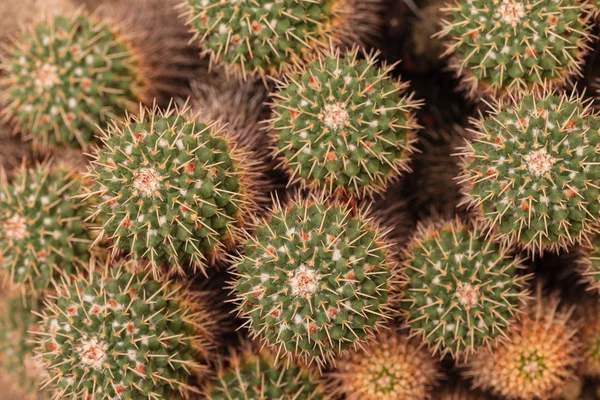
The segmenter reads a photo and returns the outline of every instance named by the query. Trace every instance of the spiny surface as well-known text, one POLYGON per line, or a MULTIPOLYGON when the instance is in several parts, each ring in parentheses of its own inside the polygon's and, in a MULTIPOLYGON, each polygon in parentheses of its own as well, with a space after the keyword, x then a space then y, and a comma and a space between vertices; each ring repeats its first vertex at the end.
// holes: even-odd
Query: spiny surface
POLYGON ((91 194, 100 198, 95 214, 104 222, 102 229, 114 242, 114 249, 123 249, 135 259, 149 260, 153 267, 167 262, 172 270, 181 273, 183 263, 191 263, 193 267, 205 268, 206 262, 222 256, 225 248, 231 246, 253 204, 250 165, 246 155, 236 148, 221 129, 209 122, 203 123, 186 116, 186 110, 171 109, 164 113, 158 110, 142 112, 139 118, 131 118, 125 124, 111 126, 102 139, 106 147, 98 148, 90 174, 97 184, 91 194))
POLYGON ((419 103, 403 93, 406 86, 389 77, 390 68, 376 66, 376 55, 366 55, 365 59, 358 59, 358 49, 344 56, 332 50, 297 73, 287 76, 284 82, 279 84, 279 91, 274 95, 272 127, 274 134, 276 153, 294 180, 306 186, 323 188, 331 191, 340 190, 359 195, 385 190, 389 182, 408 170, 408 159, 413 150, 417 126, 413 112, 418 108, 419 103))
POLYGON ((443 355, 449 353, 458 358, 469 355, 483 346, 489 346, 502 337, 514 322, 515 316, 520 313, 527 294, 524 289, 525 278, 517 275, 518 269, 522 268, 519 259, 512 258, 505 249, 486 237, 482 231, 476 228, 472 229, 457 223, 447 223, 427 227, 421 226, 412 242, 405 251, 404 264, 408 282, 401 306, 407 322, 413 332, 423 337, 430 345, 435 353, 443 355))
POLYGON ((345 396, 349 400, 423 400, 431 398, 432 390, 441 376, 438 366, 429 353, 416 342, 410 340, 401 333, 387 331, 375 337, 364 349, 349 352, 337 361, 337 367, 331 374, 333 390, 345 396))
POLYGON ((234 270, 238 277, 234 285, 238 298, 240 313, 247 318, 252 334, 261 337, 268 343, 276 346, 284 353, 297 355, 320 364, 367 336, 380 323, 388 317, 388 304, 394 280, 394 265, 382 236, 363 216, 351 216, 348 207, 336 205, 326 205, 322 199, 314 198, 294 203, 284 209, 278 206, 274 209, 271 219, 257 223, 254 236, 245 243, 245 255, 235 262, 234 270))
POLYGON ((464 149, 464 170, 462 178, 466 202, 479 210, 481 220, 486 226, 494 228, 503 240, 512 244, 518 243, 532 253, 539 253, 544 250, 556 250, 581 242, 589 227, 600 215, 600 118, 589 110, 590 104, 575 96, 557 95, 551 93, 527 96, 513 105, 500 105, 488 116, 477 121, 474 130, 477 138, 464 149))
POLYGON ((584 283, 587 284, 590 289, 600 294, 600 235, 594 234, 582 247, 581 251, 576 260, 577 270, 580 274, 584 283))
POLYGON ((581 374, 588 377, 600 377, 600 307, 595 298, 591 298, 579 306, 577 311, 583 322, 579 334, 582 346, 583 359, 580 368, 581 374))
POLYGON ((174 284, 155 281, 147 274, 127 271, 128 265, 118 264, 108 266, 103 274, 95 272, 71 285, 60 288, 58 294, 47 301, 35 351, 41 356, 50 376, 47 382, 56 399, 82 399, 97 400, 130 399, 169 399, 181 396, 187 398, 191 391, 196 391, 188 383, 190 375, 202 373, 203 365, 213 341, 215 318, 199 293, 192 294, 174 284))
POLYGON ((579 0, 455 0, 453 4, 445 9, 448 19, 443 22, 443 27, 439 35, 447 37, 448 47, 446 54, 453 54, 452 67, 462 75, 464 80, 463 85, 472 94, 477 91, 501 95, 512 93, 540 89, 543 85, 560 86, 571 76, 580 74, 583 57, 588 48, 587 42, 590 38, 586 25, 587 11, 579 0))
POLYGON ((4 99, 7 104, 5 112, 16 124, 17 129, 33 140, 34 144, 43 148, 54 146, 87 147, 95 141, 96 126, 107 124, 109 120, 123 117, 126 110, 135 110, 139 101, 144 100, 145 82, 135 52, 127 40, 107 22, 98 21, 93 18, 78 14, 73 17, 57 17, 47 23, 39 24, 24 32, 10 49, 1 66, 7 73, 0 84, 4 87, 4 99))
POLYGON ((0 197, 0 264, 7 279, 24 287, 28 292, 43 290, 60 282, 63 278, 74 274, 83 266, 90 256, 88 248, 91 242, 89 227, 83 221, 88 215, 88 204, 72 198, 80 193, 82 182, 80 177, 62 168, 42 164, 31 168, 21 167, 10 184, 2 178, 0 197))

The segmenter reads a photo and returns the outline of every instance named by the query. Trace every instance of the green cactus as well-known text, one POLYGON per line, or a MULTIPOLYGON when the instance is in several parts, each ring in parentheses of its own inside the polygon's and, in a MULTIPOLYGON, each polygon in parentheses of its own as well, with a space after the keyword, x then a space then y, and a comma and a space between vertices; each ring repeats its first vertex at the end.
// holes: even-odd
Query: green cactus
POLYGON ((99 200, 94 215, 103 220, 102 235, 107 235, 114 241, 113 250, 124 249, 133 259, 149 261, 156 273, 161 264, 168 263, 171 271, 183 273, 183 263, 191 263, 194 268, 204 269, 207 263, 224 256, 224 250, 232 246, 254 205, 255 177, 249 155, 237 148, 224 131, 212 122, 196 122, 194 116, 187 116, 187 109, 171 108, 164 112, 157 109, 141 111, 140 117, 132 117, 124 123, 111 125, 102 139, 105 145, 96 151, 94 164, 89 173, 96 183, 90 195, 99 200))
POLYGON ((16 129, 32 140, 34 145, 42 148, 53 147, 79 147, 86 148, 96 141, 95 134, 97 124, 104 125, 112 118, 121 118, 127 110, 135 111, 140 101, 145 100, 146 84, 142 68, 130 43, 108 22, 99 21, 82 13, 69 17, 61 16, 44 23, 33 26, 22 34, 10 48, 0 67, 7 72, 0 84, 3 88, 3 97, 6 104, 5 112, 15 123, 16 129))
POLYGON ((260 336, 266 343, 278 348, 279 354, 296 355, 305 360, 321 365, 336 354, 361 341, 389 317, 389 306, 395 281, 395 264, 381 233, 362 215, 352 216, 350 208, 340 205, 328 205, 323 198, 313 197, 307 200, 299 200, 284 208, 280 204, 276 206, 270 219, 258 222, 255 228, 255 235, 244 244, 245 255, 239 258, 232 268, 238 279, 233 284, 238 300, 240 314, 247 318, 253 336, 260 336))
POLYGON ((524 288, 527 276, 517 276, 517 271, 522 268, 520 259, 513 258, 500 246, 491 240, 478 228, 469 228, 456 221, 420 227, 411 243, 405 250, 404 265, 408 281, 405 289, 406 293, 401 302, 401 308, 413 333, 421 336, 427 341, 434 353, 449 354, 458 359, 465 358, 482 347, 489 346, 503 337, 514 322, 515 317, 521 313, 527 294, 524 288))
POLYGON ((588 9, 578 0, 456 0, 445 9, 448 19, 443 21, 443 27, 438 35, 447 37, 447 54, 453 54, 451 65, 463 79, 462 86, 472 95, 486 93, 501 96, 549 87, 562 86, 569 78, 580 74, 583 57, 589 49, 587 44, 591 37, 587 30, 588 9))
POLYGON ((190 376, 203 376, 207 356, 213 345, 218 318, 216 313, 211 311, 203 293, 193 293, 173 283, 153 280, 149 273, 136 272, 133 264, 120 262, 115 264, 102 266, 103 272, 92 272, 86 277, 80 277, 74 284, 60 287, 57 294, 46 301, 35 350, 40 356, 50 375, 46 383, 49 389, 62 399, 87 399, 94 400, 123 399, 169 399, 183 397, 198 391, 190 383, 190 376))
POLYGON ((4 276, 12 282, 23 286, 27 292, 45 290, 74 274, 84 265, 90 256, 89 249, 92 239, 88 225, 83 220, 89 215, 87 203, 73 198, 81 191, 83 181, 80 176, 61 167, 46 163, 30 168, 22 166, 15 175, 12 183, 8 183, 6 179, 1 179, 0 204, 0 263, 4 276))
POLYGON ((299 72, 286 77, 285 82, 279 84, 279 91, 274 95, 272 127, 277 154, 292 177, 292 181, 300 181, 305 186, 322 188, 331 191, 342 190, 359 196, 383 191, 392 180, 408 170, 408 159, 413 150, 412 144, 416 139, 415 132, 418 127, 413 113, 421 104, 403 93, 406 85, 393 80, 389 75, 391 67, 376 67, 376 55, 365 55, 365 59, 359 59, 359 53, 356 49, 348 55, 340 56, 339 51, 331 50, 299 72))
POLYGON ((590 111, 590 104, 579 97, 546 93, 526 96, 513 105, 499 104, 488 117, 478 120, 475 124, 476 139, 463 150, 464 160, 462 181, 464 185, 465 202, 479 211, 480 218, 486 227, 492 227, 503 240, 512 244, 517 243, 531 253, 535 254, 547 250, 555 251, 583 241, 592 224, 600 215, 600 117, 590 111))

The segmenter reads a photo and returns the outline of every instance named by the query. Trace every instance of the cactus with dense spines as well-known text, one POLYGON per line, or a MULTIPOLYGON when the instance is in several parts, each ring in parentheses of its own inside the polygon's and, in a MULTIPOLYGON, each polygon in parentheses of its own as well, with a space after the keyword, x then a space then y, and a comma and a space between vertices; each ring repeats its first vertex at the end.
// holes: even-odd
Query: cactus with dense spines
POLYGON ((161 265, 168 262, 171 272, 183 273, 183 264, 190 263, 194 269, 204 269, 207 264, 224 256, 225 250, 234 244, 255 204, 255 165, 248 155, 233 142, 227 132, 212 122, 199 122, 184 109, 171 108, 164 112, 157 109, 141 111, 139 117, 131 117, 123 123, 113 123, 102 137, 105 147, 97 149, 90 174, 96 184, 89 196, 99 199, 94 214, 103 221, 101 236, 112 238, 114 251, 123 250, 135 260, 147 260, 156 273, 161 265))
POLYGON ((590 226, 600 215, 600 117, 590 110, 591 104, 580 97, 545 93, 527 96, 513 104, 498 104, 489 115, 475 122, 475 139, 463 149, 463 173, 461 178, 466 203, 478 210, 480 219, 486 227, 493 228, 503 241, 513 244, 517 243, 531 253, 535 254, 547 250, 557 250, 584 241, 590 226))
POLYGON ((4 175, 0 180, 0 267, 6 279, 22 286, 27 292, 44 290, 76 273, 90 257, 89 249, 92 239, 88 225, 84 221, 89 214, 87 203, 74 198, 86 184, 80 175, 59 167, 44 163, 28 169, 24 164, 18 171, 10 184, 4 175))
POLYGON ((430 399, 434 388, 441 376, 438 365, 426 349, 421 346, 418 340, 410 339, 402 333, 386 331, 375 337, 372 341, 362 348, 349 352, 337 360, 337 365, 335 370, 329 374, 331 381, 330 387, 333 392, 338 393, 348 400, 423 400, 430 399))
POLYGON ((572 310, 560 309, 558 296, 543 298, 539 292, 537 298, 531 302, 529 310, 521 316, 520 320, 507 332, 508 340, 498 344, 488 351, 483 351, 471 357, 465 367, 465 375, 472 379, 475 387, 480 387, 506 399, 513 400, 547 399, 560 395, 564 385, 574 376, 576 367, 579 362, 581 348, 577 334, 578 329, 571 319, 572 310))
POLYGON ((343 57, 337 50, 331 49, 300 71, 289 75, 278 86, 278 90, 273 97, 273 117, 270 123, 274 138, 275 153, 291 176, 292 182, 299 181, 303 186, 322 189, 332 192, 339 190, 359 196, 383 191, 390 182, 409 169, 408 162, 412 152, 418 126, 413 113, 421 104, 405 93, 406 85, 395 80, 388 75, 392 67, 380 67, 376 65, 376 54, 365 54, 365 59, 359 59, 358 48, 343 57))
POLYGON ((244 246, 245 254, 234 263, 233 270, 238 279, 232 285, 236 292, 240 314, 246 318, 252 335, 261 337, 265 343, 278 348, 278 354, 299 357, 310 362, 315 360, 319 366, 340 352, 360 342, 390 316, 389 304, 393 298, 397 267, 383 235, 363 214, 352 215, 353 210, 347 206, 327 203, 323 198, 312 197, 293 202, 287 206, 276 205, 269 219, 257 222, 254 236, 249 238, 244 246))
POLYGON ((241 350, 232 352, 225 369, 221 364, 214 382, 206 387, 205 392, 206 399, 217 400, 240 400, 255 399, 292 400, 296 399, 319 400, 330 398, 318 376, 311 368, 294 363, 286 363, 276 359, 276 354, 266 348, 258 351, 253 345, 243 344, 241 350))
POLYGON ((119 263, 102 266, 102 271, 91 271, 88 276, 82 276, 73 284, 59 287, 57 294, 49 297, 45 304, 41 323, 36 338, 36 350, 50 375, 45 383, 56 399, 90 399, 94 400, 127 399, 131 400, 185 398, 200 391, 191 385, 191 377, 200 376, 206 371, 205 363, 213 345, 220 316, 210 308, 205 293, 191 292, 175 283, 154 280, 148 272, 138 272, 131 263, 119 263))
POLYGON ((407 283, 401 305, 407 324, 415 334, 423 337, 433 351, 442 355, 449 353, 459 359, 464 358, 484 347, 488 347, 505 336, 508 329, 514 324, 515 317, 522 312, 523 304, 528 296, 525 288, 526 276, 520 276, 516 273, 522 268, 520 259, 514 258, 501 246, 490 239, 478 228, 468 228, 457 221, 421 226, 412 241, 404 251, 404 265, 407 277, 407 283))
POLYGON ((472 96, 485 93, 500 96, 538 90, 545 86, 561 87, 572 77, 580 74, 584 56, 589 49, 588 42, 591 38, 588 28, 588 7, 578 0, 492 0, 455 0, 445 10, 448 19, 441 22, 443 26, 438 35, 447 37, 447 49, 445 53, 453 55, 450 65, 462 78, 462 86, 472 96))
POLYGON ((76 14, 71 17, 60 16, 32 27, 22 33, 9 50, 1 65, 7 74, 1 81, 3 100, 6 104, 5 115, 15 123, 15 129, 33 140, 33 144, 44 149, 57 146, 86 148, 96 141, 95 133, 97 125, 107 124, 111 118, 121 118, 127 110, 136 110, 140 101, 146 100, 147 84, 143 69, 137 58, 136 51, 125 37, 109 21, 99 21, 92 17, 82 14, 76 14))

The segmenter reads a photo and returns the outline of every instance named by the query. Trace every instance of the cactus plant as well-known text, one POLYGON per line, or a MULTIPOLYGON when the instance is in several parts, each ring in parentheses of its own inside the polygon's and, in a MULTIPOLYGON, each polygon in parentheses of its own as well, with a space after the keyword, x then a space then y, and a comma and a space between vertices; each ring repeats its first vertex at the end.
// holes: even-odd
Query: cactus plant
POLYGON ((285 208, 277 203, 270 218, 256 223, 254 236, 248 239, 244 246, 245 254, 237 259, 232 269, 238 278, 232 285, 236 293, 240 314, 246 318, 253 336, 260 336, 266 343, 278 348, 278 354, 295 355, 310 362, 316 361, 319 366, 342 351, 364 339, 389 317, 388 307, 394 294, 392 290, 396 279, 395 263, 382 234, 364 215, 351 215, 352 210, 344 205, 326 203, 323 197, 314 197, 294 201, 285 208))
POLYGON ((364 54, 365 59, 359 59, 358 48, 343 57, 338 50, 331 49, 301 71, 286 76, 285 81, 278 85, 278 92, 274 94, 271 126, 274 136, 276 156, 281 157, 282 163, 294 181, 299 181, 306 187, 316 187, 332 192, 339 190, 360 196, 383 191, 390 182, 409 169, 408 160, 413 150, 412 144, 416 139, 415 132, 418 127, 413 112, 420 106, 419 102, 404 94, 407 85, 393 80, 389 75, 391 67, 376 67, 377 54, 364 54))
POLYGON ((550 92, 526 96, 515 104, 498 104, 487 118, 481 118, 475 122, 475 140, 463 149, 464 161, 462 178, 465 202, 479 211, 480 218, 484 225, 493 229, 506 242, 518 244, 534 255, 545 250, 554 251, 584 241, 591 224, 600 216, 600 128, 600 117, 590 110, 590 103, 575 95, 560 95, 550 92))
POLYGON ((384 331, 362 349, 349 352, 339 359, 335 370, 330 373, 332 391, 342 395, 349 400, 421 400, 430 399, 434 388, 441 375, 438 364, 424 348, 417 341, 410 339, 401 332, 384 331))
POLYGON ((0 252, 1 268, 6 279, 22 286, 28 292, 44 290, 71 276, 84 266, 90 255, 88 250, 92 237, 84 220, 88 215, 88 207, 87 203, 72 198, 78 195, 83 183, 82 177, 61 167, 43 163, 29 169, 24 164, 17 172, 12 183, 8 182, 5 176, 1 180, 0 203, 0 252))
POLYGON ((155 272, 159 272, 161 264, 169 263, 170 272, 183 273, 183 263, 191 263, 194 268, 204 269, 207 263, 223 257, 225 248, 232 247, 253 207, 256 188, 254 166, 248 155, 238 148, 225 131, 212 122, 196 122, 194 116, 188 115, 188 110, 172 107, 163 112, 157 109, 141 111, 139 117, 131 117, 123 124, 113 123, 103 135, 104 147, 97 149, 90 173, 96 185, 88 195, 99 200, 94 214, 103 221, 101 236, 108 235, 114 242, 113 251, 124 250, 136 260, 147 260, 155 272))
POLYGON ((457 358, 465 358, 483 347, 489 346, 502 338, 514 322, 515 317, 521 313, 528 294, 524 287, 527 277, 517 275, 518 270, 522 268, 520 259, 512 257, 505 249, 488 238, 478 227, 470 228, 457 221, 420 226, 412 241, 404 251, 404 264, 408 282, 401 303, 406 322, 415 335, 421 336, 428 342, 434 353, 450 354, 457 358))
POLYGON ((581 65, 589 47, 587 43, 591 37, 587 21, 589 16, 588 7, 578 0, 495 0, 491 3, 484 0, 456 0, 445 9, 448 19, 441 22, 443 26, 438 35, 447 37, 447 49, 445 53, 454 55, 450 64, 462 78, 462 87, 472 96, 479 94, 490 94, 500 96, 538 90, 544 87, 560 87, 571 77, 581 74, 581 65))
POLYGON ((201 376, 205 371, 205 363, 212 346, 219 319, 217 314, 209 308, 205 293, 193 293, 173 283, 154 280, 149 273, 137 272, 133 263, 119 262, 99 267, 91 264, 89 276, 81 276, 74 284, 59 287, 56 295, 50 296, 45 303, 40 329, 36 336, 36 350, 50 375, 45 383, 57 398, 66 399, 168 399, 180 397, 189 398, 189 394, 200 392, 190 384, 190 376, 201 376))

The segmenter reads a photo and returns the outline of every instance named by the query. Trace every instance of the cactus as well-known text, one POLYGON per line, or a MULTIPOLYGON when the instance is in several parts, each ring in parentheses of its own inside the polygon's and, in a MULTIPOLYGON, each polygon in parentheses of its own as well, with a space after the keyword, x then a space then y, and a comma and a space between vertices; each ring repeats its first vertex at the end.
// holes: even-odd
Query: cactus
POLYGON ((124 250, 135 260, 148 260, 155 272, 159 272, 161 264, 168 263, 172 272, 183 273, 183 263, 191 263, 194 268, 204 269, 208 263, 223 257, 225 249, 232 246, 254 205, 255 175, 252 169, 254 165, 245 153, 232 142, 225 131, 212 122, 196 122, 194 117, 186 115, 188 110, 172 107, 164 112, 159 110, 141 110, 139 117, 132 117, 122 124, 114 123, 103 135, 104 148, 97 149, 90 174, 96 183, 89 195, 98 199, 98 205, 93 214, 103 220, 102 235, 108 235, 114 242, 113 251, 124 250))
POLYGON ((534 255, 545 250, 555 251, 583 241, 592 224, 600 215, 600 118, 590 110, 590 104, 580 97, 545 93, 527 96, 513 105, 498 104, 488 117, 479 119, 475 124, 476 139, 464 148, 463 172, 461 180, 464 185, 465 202, 479 210, 481 220, 485 226, 494 229, 503 241, 513 244, 517 243, 534 255))
POLYGON ((535 301, 531 302, 529 310, 521 316, 520 320, 507 332, 508 340, 495 346, 489 351, 482 351, 471 358, 465 367, 465 375, 473 379, 473 385, 490 391, 494 394, 506 399, 544 399, 553 398, 561 393, 563 387, 574 375, 581 349, 577 336, 577 328, 570 320, 572 310, 559 309, 559 299, 556 295, 544 299, 539 290, 535 301))
POLYGON ((396 279, 394 261, 382 234, 364 215, 351 216, 351 208, 339 204, 328 205, 323 198, 313 196, 306 200, 297 200, 286 207, 276 204, 270 219, 257 222, 254 237, 249 238, 244 245, 245 255, 238 258, 232 269, 238 278, 232 285, 236 292, 240 314, 246 318, 253 336, 260 336, 266 343, 278 348, 278 354, 295 355, 310 362, 315 361, 320 366, 336 354, 361 341, 389 317, 389 305, 394 294, 392 290, 396 279))
POLYGON ((348 353, 338 360, 336 369, 330 374, 332 391, 344 396, 347 400, 423 400, 430 399, 434 388, 441 375, 438 364, 424 348, 416 341, 410 339, 402 333, 385 331, 368 344, 364 348, 348 353))
POLYGON ((514 322, 515 316, 521 313, 527 294, 524 288, 527 276, 518 276, 517 271, 522 268, 520 259, 511 257, 504 248, 487 238, 479 228, 468 228, 457 221, 420 226, 412 241, 404 251, 404 265, 408 281, 405 295, 401 302, 401 308, 413 333, 423 337, 435 353, 445 354, 449 353, 456 358, 465 358, 483 347, 491 345, 503 337, 514 322))
POLYGON ((229 361, 229 365, 226 369, 221 365, 217 373, 216 380, 205 389, 205 395, 207 399, 216 400, 278 399, 285 400, 301 399, 312 400, 319 400, 329 398, 326 394, 324 387, 316 373, 309 368, 295 363, 286 364, 276 360, 276 355, 267 348, 258 351, 251 345, 244 343, 240 351, 233 351, 229 361))
POLYGON ((444 10, 449 19, 441 21, 443 26, 438 36, 448 37, 446 55, 452 54, 451 66, 462 79, 462 86, 470 95, 489 94, 500 96, 538 90, 544 87, 559 87, 572 77, 580 74, 584 56, 589 49, 588 42, 591 37, 588 31, 588 7, 577 0, 495 0, 491 2, 484 0, 456 0, 444 10))
POLYGON ((36 337, 36 353, 40 356, 50 376, 45 383, 54 394, 62 399, 168 399, 188 396, 199 391, 190 385, 190 376, 201 376, 205 371, 205 362, 213 344, 218 315, 210 309, 204 293, 193 293, 171 282, 154 281, 149 273, 137 272, 131 263, 119 262, 101 267, 105 270, 80 277, 74 284, 58 287, 58 293, 45 302, 40 330, 36 337))
POLYGON ((76 14, 71 17, 60 16, 32 27, 23 33, 9 49, 5 59, 0 67, 7 72, 0 84, 3 88, 3 99, 6 104, 5 113, 15 124, 15 128, 33 141, 34 145, 43 149, 50 147, 77 147, 88 148, 95 140, 96 124, 107 124, 109 119, 123 116, 126 110, 135 110, 139 101, 145 100, 146 82, 143 69, 137 59, 136 51, 126 39, 110 22, 100 21, 83 14, 76 14))
POLYGON ((587 285, 589 289, 595 291, 596 293, 600 293, 600 235, 594 234, 580 249, 575 260, 576 268, 579 274, 581 275, 583 283, 587 285))
POLYGON ((6 177, 1 179, 0 204, 0 259, 4 276, 14 283, 21 285, 28 292, 44 290, 71 276, 84 266, 90 255, 88 250, 92 237, 84 220, 88 215, 88 204, 72 198, 78 195, 83 183, 80 176, 61 167, 43 163, 31 168, 23 166, 17 172, 12 183, 8 183, 6 177))
POLYGON ((273 116, 271 123, 274 136, 276 156, 281 157, 283 165, 292 177, 292 182, 297 181, 308 187, 316 187, 333 192, 338 190, 361 196, 383 191, 390 182, 409 169, 408 160, 413 150, 412 144, 416 139, 415 132, 418 127, 413 113, 421 104, 403 93, 407 85, 394 81, 389 75, 392 67, 376 67, 377 54, 364 54, 365 59, 359 59, 359 51, 357 49, 342 57, 338 50, 330 50, 301 71, 287 76, 284 82, 280 83, 273 100, 273 116))

